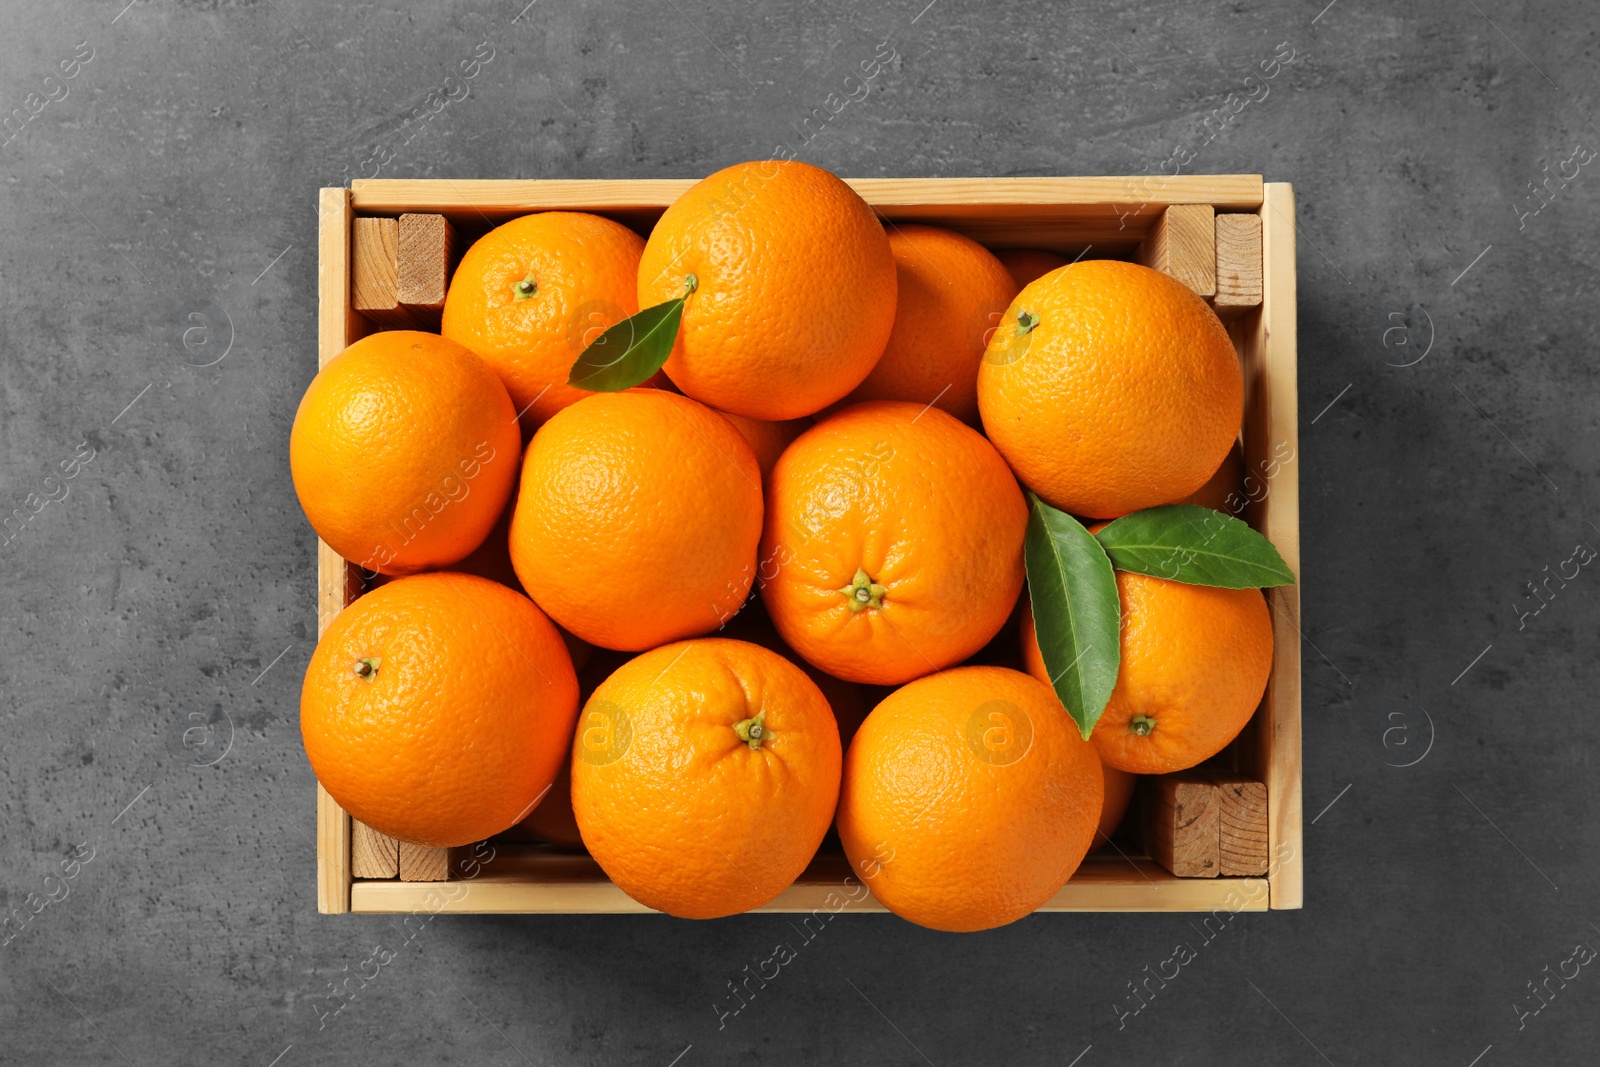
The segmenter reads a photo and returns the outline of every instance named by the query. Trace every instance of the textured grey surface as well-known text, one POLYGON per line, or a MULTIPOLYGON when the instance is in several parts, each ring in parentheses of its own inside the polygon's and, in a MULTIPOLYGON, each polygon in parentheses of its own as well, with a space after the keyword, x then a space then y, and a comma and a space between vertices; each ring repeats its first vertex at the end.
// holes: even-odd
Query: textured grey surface
POLYGON ((1573 562, 1539 614, 1528 588, 1600 538, 1594 502, 1597 174, 1588 164, 1535 216, 1529 186, 1585 145, 1596 149, 1596 17, 1589 5, 1120 2, 1114 5, 912 0, 879 8, 667 0, 648 4, 315 5, 299 1, 22 4, 0 9, 0 110, 43 105, 0 149, 0 499, 49 501, 0 548, 0 904, 33 916, 0 948, 0 1064, 667 1063, 1014 1063, 1535 1064, 1589 1060, 1600 1033, 1600 975, 1571 959, 1579 942, 1600 945, 1594 768, 1600 579, 1573 562), (720 1030, 712 1002, 793 930, 781 916, 694 924, 662 918, 438 918, 413 936, 388 919, 315 914, 313 781, 297 736, 297 688, 314 639, 313 540, 294 500, 285 457, 289 419, 315 365, 315 188, 359 173, 388 144, 387 176, 694 176, 771 150, 884 39, 899 57, 800 154, 848 176, 1148 173, 1187 143, 1195 172, 1257 172, 1296 183, 1299 206, 1307 892, 1303 912, 1239 916, 1137 1014, 1118 1019, 1127 984, 1197 937, 1184 916, 1040 916, 983 936, 939 935, 878 915, 838 918, 720 1030), (388 132, 485 41, 494 52, 458 98, 406 140, 388 132), (1208 144, 1201 123, 1283 41, 1295 58, 1208 144), (395 955, 338 1016, 318 1021, 330 983, 371 967, 375 946, 395 955))

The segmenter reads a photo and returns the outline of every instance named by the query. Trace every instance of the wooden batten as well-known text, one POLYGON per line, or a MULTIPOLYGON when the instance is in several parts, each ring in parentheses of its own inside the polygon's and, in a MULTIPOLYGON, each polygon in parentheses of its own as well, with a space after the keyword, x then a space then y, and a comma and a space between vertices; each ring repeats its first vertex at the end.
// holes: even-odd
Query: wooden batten
POLYGON ((351 854, 352 858, 352 877, 358 878, 391 879, 397 877, 399 870, 399 842, 394 838, 384 834, 352 818, 351 854))
POLYGON ((351 296, 353 308, 380 329, 414 329, 418 324, 400 301, 398 264, 399 248, 398 221, 393 218, 355 218, 353 225, 351 244, 351 296))
POLYGON ((438 329, 457 243, 454 228, 444 215, 433 213, 404 213, 397 219, 397 299, 414 320, 431 330, 438 329))
POLYGON ((1201 297, 1211 298, 1216 292, 1215 210, 1211 204, 1176 204, 1166 207, 1139 247, 1136 258, 1141 264, 1166 273, 1184 284, 1201 297))
POLYGON ((1218 214, 1215 218, 1215 293, 1212 305, 1220 316, 1237 315, 1261 305, 1263 287, 1262 264, 1262 222, 1260 214, 1218 214))
POLYGON ((1221 875, 1266 875, 1269 869, 1269 847, 1267 790, 1264 783, 1226 772, 1211 772, 1211 779, 1217 793, 1219 830, 1219 858, 1221 875))
POLYGON ((1220 857, 1220 795, 1210 776, 1202 771, 1185 771, 1172 774, 1141 777, 1138 787, 1144 791, 1140 806, 1142 844, 1152 860, 1179 878, 1213 878, 1222 873, 1220 857))
POLYGON ((399 879, 404 882, 433 882, 446 880, 449 872, 449 850, 401 841, 399 845, 399 879))

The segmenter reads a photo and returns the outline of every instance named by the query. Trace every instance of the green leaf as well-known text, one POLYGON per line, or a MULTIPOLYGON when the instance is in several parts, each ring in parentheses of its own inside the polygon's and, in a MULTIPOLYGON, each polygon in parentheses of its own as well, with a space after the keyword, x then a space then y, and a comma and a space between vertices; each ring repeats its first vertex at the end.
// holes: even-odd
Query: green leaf
POLYGON ((676 338, 686 297, 679 297, 643 310, 611 326, 584 349, 569 371, 568 385, 594 391, 618 391, 634 387, 647 380, 663 366, 671 352, 676 338))
POLYGON ((1259 588, 1295 584, 1294 575, 1270 541, 1237 518, 1196 505, 1169 505, 1144 510, 1114 520, 1095 535, 1117 569, 1192 584, 1227 588, 1259 588))
POLYGON ((1120 663, 1120 604, 1112 563, 1096 538, 1072 517, 1033 497, 1024 548, 1028 583, 1038 643, 1055 692, 1087 740, 1113 692, 1120 663))

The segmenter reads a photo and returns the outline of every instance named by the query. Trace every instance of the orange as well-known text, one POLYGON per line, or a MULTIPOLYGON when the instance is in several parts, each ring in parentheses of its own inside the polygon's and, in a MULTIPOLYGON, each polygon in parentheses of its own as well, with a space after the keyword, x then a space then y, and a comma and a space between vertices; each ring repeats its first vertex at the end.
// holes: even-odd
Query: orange
POLYGON ((1067 265, 1069 261, 1064 257, 1049 251, 1037 249, 1003 249, 993 253, 1012 276, 1019 289, 1051 271, 1067 265))
POLYGON ((1242 374, 1232 343, 1214 312, 1186 286, 1155 270, 1129 263, 1097 260, 1076 263, 1032 282, 1016 297, 990 341, 978 376, 978 399, 984 430, 1024 483, 1054 507, 1079 515, 1105 519, 1181 499, 1200 488, 1218 467, 1237 436, 1242 413, 1242 374))
POLYGON ((511 559, 525 590, 560 625, 588 643, 614 649, 641 650, 683 637, 709 632, 740 608, 753 580, 763 509, 760 470, 747 442, 725 418, 689 398, 663 391, 639 389, 591 396, 557 413, 537 432, 527 449, 511 533, 511 559))
POLYGON ((461 345, 430 333, 386 330, 355 342, 322 368, 302 397, 290 435, 290 463, 297 496, 312 526, 327 545, 363 569, 397 576, 450 565, 468 555, 486 538, 507 501, 515 481, 520 445, 514 410, 502 384, 486 363, 461 345))
POLYGON ((809 429, 781 456, 771 476, 760 569, 762 599, 781 636, 801 656, 827 673, 856 682, 895 684, 956 664, 984 646, 1006 621, 1025 581, 1022 548, 1028 513, 1020 489, 1001 457, 978 433, 939 409, 901 402, 871 402, 849 408, 809 429))
POLYGON ((1198 490, 1176 503, 1202 506, 1240 517, 1245 501, 1244 494, 1245 470, 1241 446, 1236 440, 1220 465, 1207 482, 1198 490))
POLYGON ((837 821, 840 837, 854 872, 889 911, 920 925, 947 931, 976 931, 1008 924, 1039 908, 1069 880, 1093 842, 1104 790, 1100 762, 1046 686, 1022 673, 999 667, 963 667, 919 679, 894 692, 875 708, 860 729, 846 756, 837 821))
MULTIPOLYGON (((1090 848, 1091 854, 1107 843, 1120 824, 1130 804, 1138 776, 1102 763, 1104 782, 1104 798, 1094 844, 1090 848)), ((1022 601, 1021 655, 1027 671, 1032 676, 1054 690, 1050 677, 1044 666, 1037 640, 1031 605, 1025 596, 1022 601)))
MULTIPOLYGON (((1116 575, 1122 611, 1121 660, 1115 688, 1091 738, 1107 766, 1137 774, 1162 774, 1193 767, 1221 751, 1244 728, 1262 699, 1272 664, 1273 640, 1270 614, 1262 593, 1256 589, 1226 589, 1186 584, 1119 570, 1116 575)), ((1031 610, 1024 619, 1023 652, 1031 673, 1044 675, 1031 610)))
POLYGON ((776 422, 763 421, 722 411, 723 416, 743 435, 755 455, 764 480, 784 450, 802 433, 812 425, 812 421, 808 418, 776 422))
POLYGON ((888 240, 872 209, 847 184, 827 171, 796 161, 771 160, 731 166, 698 182, 669 207, 652 229, 638 269, 638 303, 642 309, 688 294, 674 350, 663 369, 681 391, 720 410, 771 422, 807 416, 842 398, 865 378, 884 350, 895 315, 896 274, 888 240))
POLYGON ((527 815, 552 782, 565 755, 577 711, 577 681, 557 628, 526 597, 490 580, 449 572, 406 577, 363 595, 333 620, 310 659, 302 690, 300 724, 307 755, 320 784, 357 820, 398 839, 438 847, 466 845, 506 830, 527 815))
POLYGON ((849 394, 843 404, 869 400, 899 400, 934 405, 967 422, 977 422, 976 377, 989 333, 998 325, 1018 286, 998 259, 977 242, 952 231, 929 226, 909 224, 895 227, 888 236, 897 271, 897 308, 893 328, 881 358, 866 379, 849 394))
POLYGON ((572 801, 583 842, 608 876, 628 895, 650 907, 681 917, 710 918, 734 914, 768 903, 792 883, 809 863, 831 822, 838 792, 841 758, 838 734, 824 696, 800 669, 776 653, 742 641, 700 639, 668 645, 636 657, 601 683, 582 711, 572 761, 572 801))
POLYGON ((623 225, 593 214, 553 211, 512 219, 481 238, 466 252, 454 274, 443 310, 441 332, 483 356, 503 379, 528 433, 558 411, 590 393, 566 384, 570 368, 582 350, 610 326, 638 312, 636 276, 645 241, 623 225))

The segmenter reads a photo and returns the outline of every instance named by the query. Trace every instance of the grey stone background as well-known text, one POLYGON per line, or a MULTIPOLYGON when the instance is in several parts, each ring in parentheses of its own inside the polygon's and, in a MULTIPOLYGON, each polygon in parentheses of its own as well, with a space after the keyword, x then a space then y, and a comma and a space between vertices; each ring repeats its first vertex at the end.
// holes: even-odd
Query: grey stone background
POLYGON ((1600 944, 1593 787, 1600 579, 1584 568, 1596 528, 1596 166, 1534 200, 1530 185, 1599 143, 1595 11, 1580 2, 1046 3, 908 0, 880 6, 675 0, 632 5, 551 0, 405 5, 150 0, 28 5, 0 7, 0 112, 30 117, 0 134, 0 500, 48 502, 0 547, 0 905, 30 916, 0 949, 0 1064, 629 1063, 1233 1064, 1543 1064, 1592 1060, 1600 1028, 1600 979, 1577 946, 1600 944), (391 144, 384 176, 698 176, 740 159, 761 158, 885 39, 898 57, 800 156, 849 176, 1151 173, 1185 143, 1195 172, 1260 172, 1298 187, 1307 889, 1302 912, 1240 915, 1136 1015, 1125 987, 1195 936, 1185 915, 1038 916, 987 935, 941 936, 883 916, 842 916, 722 1029, 712 1002, 792 930, 776 915, 696 924, 662 918, 440 918, 411 938, 386 917, 320 917, 314 908, 313 783, 296 727, 299 682, 315 638, 313 538, 294 500, 285 455, 290 418, 315 366, 315 189, 358 175, 378 144, 391 144), (494 54, 457 99, 401 144, 389 131, 485 41, 494 54), (1284 41, 1295 58, 1208 143, 1202 123, 1284 41), (380 948, 395 957, 320 1029, 318 1003, 380 948))

